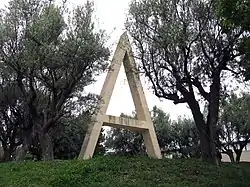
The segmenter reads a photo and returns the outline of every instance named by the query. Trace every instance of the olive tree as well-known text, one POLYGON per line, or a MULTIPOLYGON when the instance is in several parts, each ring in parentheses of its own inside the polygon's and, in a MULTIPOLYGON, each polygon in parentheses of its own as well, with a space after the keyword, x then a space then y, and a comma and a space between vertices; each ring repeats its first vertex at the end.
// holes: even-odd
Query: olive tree
POLYGON ((64 1, 59 5, 52 0, 46 0, 42 1, 38 0, 11 0, 6 9, 1 12, 0 19, 0 60, 13 71, 13 77, 18 87, 23 104, 24 122, 21 128, 23 137, 22 146, 17 155, 17 160, 21 159, 28 149, 32 141, 33 137, 37 136, 40 144, 44 161, 53 159, 53 147, 50 135, 50 131, 62 117, 70 116, 79 106, 83 106, 84 110, 88 110, 89 107, 91 95, 84 95, 84 88, 95 81, 95 76, 103 72, 106 69, 109 52, 105 45, 105 35, 103 31, 96 29, 93 18, 93 3, 87 1, 85 5, 76 7, 72 11, 68 11, 66 4, 64 1))
POLYGON ((219 130, 220 146, 221 152, 227 154, 232 162, 239 162, 241 157, 242 151, 250 141, 250 135, 249 106, 250 106, 249 99, 249 94, 243 93, 239 97, 234 93, 232 93, 229 98, 225 99, 222 103, 220 114, 219 126, 219 130), (233 153, 237 156, 235 158, 233 153))
POLYGON ((216 136, 216 127, 218 119, 219 106, 222 84, 226 72, 235 73, 239 64, 241 57, 239 53, 234 49, 243 32, 236 30, 225 33, 222 28, 220 18, 217 17, 214 6, 214 1, 210 0, 205 1, 199 0, 133 0, 130 5, 128 17, 125 25, 133 39, 135 47, 135 56, 138 60, 138 66, 151 83, 154 94, 160 98, 171 100, 176 104, 182 103, 186 103, 189 107, 191 111, 199 134, 202 160, 209 162, 217 163, 216 148, 215 142, 216 136), (206 117, 202 112, 204 103, 206 103, 208 113, 206 117))

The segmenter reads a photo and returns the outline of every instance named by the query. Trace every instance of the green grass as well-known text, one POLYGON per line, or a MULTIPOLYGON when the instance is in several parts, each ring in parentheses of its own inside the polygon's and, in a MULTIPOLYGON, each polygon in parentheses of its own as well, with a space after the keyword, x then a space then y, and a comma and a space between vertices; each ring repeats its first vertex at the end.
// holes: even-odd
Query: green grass
POLYGON ((236 165, 228 164, 223 164, 219 167, 203 163, 197 160, 184 160, 180 159, 172 160, 165 159, 161 160, 150 159, 146 157, 100 157, 85 161, 79 161, 75 160, 69 161, 39 162, 7 163, 0 163, 0 187, 71 187, 102 186, 114 187, 125 186, 153 186, 164 186, 168 187, 177 186, 183 187, 188 186, 192 187, 199 186, 226 186, 224 187, 232 186, 239 187, 246 186, 250 186, 250 163, 244 163, 236 165))

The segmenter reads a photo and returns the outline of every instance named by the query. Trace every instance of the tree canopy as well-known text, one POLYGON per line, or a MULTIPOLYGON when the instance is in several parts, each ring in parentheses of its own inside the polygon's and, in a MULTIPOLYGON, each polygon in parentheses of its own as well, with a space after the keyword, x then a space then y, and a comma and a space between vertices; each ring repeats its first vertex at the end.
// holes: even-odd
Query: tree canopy
MULTIPOLYGON (((61 118, 73 115, 77 112, 86 111, 93 111, 97 98, 91 94, 84 94, 84 88, 89 85, 95 82, 95 77, 101 73, 106 69, 109 55, 109 51, 106 45, 105 33, 101 30, 96 29, 94 22, 93 11, 93 3, 87 1, 84 6, 79 6, 71 11, 67 11, 67 7, 64 1, 60 5, 53 1, 48 0, 42 1, 37 0, 27 1, 11 0, 5 10, 1 11, 0 20, 0 43, 1 67, 8 75, 7 80, 1 77, 2 81, 8 80, 8 86, 12 85, 15 86, 17 96, 16 103, 21 104, 23 119, 20 129, 23 137, 21 142, 22 148, 18 157, 22 158, 23 153, 27 152, 29 146, 33 140, 32 139, 37 136, 43 153, 43 160, 52 159, 53 151, 52 141, 49 133, 52 128, 57 125, 61 118)), ((9 89, 9 94, 14 89, 9 89)))
POLYGON ((231 30, 225 33, 223 29, 223 25, 222 21, 217 15, 214 1, 190 0, 192 1, 172 0, 135 0, 130 3, 129 13, 126 24, 127 29, 133 38, 136 50, 135 55, 138 59, 138 65, 151 84, 155 95, 161 98, 172 100, 175 104, 182 103, 187 103, 190 108, 199 133, 203 161, 204 160, 215 163, 217 162, 215 141, 216 137, 216 127, 218 119, 219 105, 223 80, 228 73, 225 72, 238 73, 240 62, 243 58, 236 48, 243 33, 239 30, 231 30), (201 106, 207 103, 207 117, 201 111, 201 106))
POLYGON ((236 94, 232 93, 229 97, 222 102, 219 124, 219 136, 220 142, 219 146, 222 152, 223 153, 227 154, 232 162, 239 162, 243 150, 250 141, 250 132, 249 107, 250 105, 249 94, 245 93, 241 93, 241 96, 237 96, 236 94), (235 153, 236 157, 232 154, 235 153))
POLYGON ((221 18, 223 21, 224 32, 231 32, 235 30, 239 30, 244 33, 239 44, 238 45, 238 51, 244 55, 244 61, 242 61, 243 72, 246 80, 248 81, 250 78, 249 69, 250 71, 250 62, 249 64, 250 56, 250 39, 249 35, 250 29, 250 16, 249 18, 250 10, 250 1, 248 0, 220 0, 216 1, 216 6, 218 14, 221 18))

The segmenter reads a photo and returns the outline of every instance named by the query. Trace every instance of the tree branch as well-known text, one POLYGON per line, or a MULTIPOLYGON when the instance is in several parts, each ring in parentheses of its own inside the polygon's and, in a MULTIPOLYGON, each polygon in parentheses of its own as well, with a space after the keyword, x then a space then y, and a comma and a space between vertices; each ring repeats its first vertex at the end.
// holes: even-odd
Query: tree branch
POLYGON ((208 92, 205 91, 201 83, 202 82, 200 82, 198 77, 197 78, 196 76, 192 82, 194 86, 198 89, 200 94, 205 98, 205 100, 209 101, 209 97, 210 97, 208 92))

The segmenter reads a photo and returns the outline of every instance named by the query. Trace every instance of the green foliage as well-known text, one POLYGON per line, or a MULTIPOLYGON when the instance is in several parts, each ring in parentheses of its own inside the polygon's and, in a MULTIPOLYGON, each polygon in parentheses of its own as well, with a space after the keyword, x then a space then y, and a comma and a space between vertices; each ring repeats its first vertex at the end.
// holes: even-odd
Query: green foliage
MULTIPOLYGON (((154 106, 152 112, 151 110, 152 119, 161 151, 164 156, 168 156, 171 155, 175 157, 182 157, 186 158, 193 157, 200 157, 200 151, 198 134, 193 120, 188 118, 180 118, 176 121, 170 121, 170 115, 166 113, 162 110, 154 106)), ((112 154, 119 155, 141 155, 145 154, 145 144, 144 146, 142 135, 139 133, 132 132, 128 130, 115 128, 111 128, 106 139, 105 144, 107 150, 110 149, 114 151, 112 154)))
POLYGON ((237 136, 250 136, 250 129, 249 116, 248 118, 249 110, 248 112, 249 106, 249 98, 250 98, 249 94, 243 93, 242 94, 240 97, 235 94, 232 93, 230 97, 228 98, 226 102, 223 103, 223 111, 221 115, 221 120, 228 124, 229 122, 232 126, 232 130, 236 132, 237 134, 237 136))
POLYGON ((229 155, 233 150, 236 154, 236 161, 238 162, 240 161, 240 157, 243 149, 247 144, 250 140, 250 131, 249 114, 250 98, 249 94, 245 93, 241 93, 241 96, 237 96, 236 94, 232 93, 229 97, 222 102, 222 104, 219 125, 220 129, 219 130, 219 136, 221 144, 220 145, 221 151, 229 155))
POLYGON ((56 128, 52 131, 53 137, 54 151, 55 159, 72 159, 77 157, 80 151, 85 135, 87 129, 86 128, 88 124, 89 120, 89 116, 78 116, 80 117, 76 117, 64 119, 59 122, 62 124, 58 124, 56 128))
MULTIPOLYGON (((87 129, 87 127, 90 122, 90 117, 91 117, 88 113, 84 113, 84 114, 77 116, 73 116, 66 118, 62 118, 58 123, 54 129, 49 133, 52 138, 54 153, 54 158, 56 159, 63 160, 74 159, 78 157, 87 129)), ((41 160, 42 156, 41 147, 40 149, 39 141, 37 142, 33 142, 29 150, 32 159, 36 158, 36 160, 41 160)), ((104 130, 102 129, 100 136, 97 143, 95 151, 94 156, 101 155, 105 154, 105 148, 102 144, 104 141, 105 137, 103 132, 104 130)))
MULTIPOLYGON (((44 0, 45 1, 35 0, 11 0, 6 8, 0 12, 0 70, 1 74, 0 81, 5 76, 7 81, 6 85, 15 85, 16 91, 13 97, 21 106, 17 112, 21 114, 24 120, 19 128, 22 134, 21 143, 26 153, 28 147, 34 142, 41 147, 44 155, 54 155, 45 153, 45 151, 52 152, 52 146, 45 145, 49 138, 44 138, 57 125, 61 118, 65 118, 70 117, 76 113, 87 112, 92 113, 96 105, 97 100, 96 96, 85 92, 85 87, 95 82, 95 78, 106 69, 109 55, 109 50, 106 46, 106 40, 104 31, 96 29, 93 14, 93 2, 87 1, 83 6, 79 6, 69 12, 64 0, 60 2, 44 0)), ((9 102, 0 91, 0 101, 9 102)))
POLYGON ((156 134, 161 151, 163 155, 175 154, 175 151, 173 152, 175 145, 172 141, 173 139, 172 132, 173 129, 171 124, 170 115, 166 113, 162 110, 161 109, 154 106, 152 112, 151 110, 152 121, 154 125, 156 134))
POLYGON ((234 32, 235 30, 239 30, 244 34, 239 44, 238 45, 238 49, 241 53, 245 55, 244 60, 241 65, 245 69, 244 74, 246 80, 250 79, 249 69, 250 70, 250 39, 249 35, 250 29, 250 16, 249 18, 250 12, 250 0, 217 0, 216 2, 216 6, 218 14, 218 15, 222 20, 224 24, 224 31, 227 32, 234 32))
POLYGON ((143 142, 142 135, 138 133, 135 133, 125 129, 113 128, 107 132, 108 134, 105 142, 105 146, 107 149, 109 154, 124 156, 138 155, 142 155, 145 154, 145 148, 143 142), (110 153, 109 151, 110 148, 110 153))
POLYGON ((240 73, 241 69, 240 63, 244 63, 244 55, 235 49, 241 39, 244 35, 240 30, 236 30, 229 32, 224 32, 222 20, 217 16, 215 6, 216 1, 210 0, 191 0, 187 1, 165 0, 134 0, 130 2, 128 18, 125 25, 134 40, 136 57, 140 59, 138 65, 151 84, 154 93, 157 97, 171 100, 174 104, 185 103, 188 105, 192 113, 200 138, 202 160, 216 163, 215 131, 218 119, 220 98, 222 85, 226 77, 231 74, 226 72, 240 73), (201 110, 204 101, 208 103, 206 106, 208 113, 205 117, 201 110))
POLYGON ((20 145, 20 136, 21 128, 24 122, 24 116, 22 112, 23 111, 22 106, 23 103, 19 101, 20 95, 20 91, 19 91, 16 83, 11 79, 10 72, 5 70, 8 68, 4 67, 0 67, 0 145, 2 146, 4 153, 4 157, 0 156, 0 161, 2 160, 7 161, 11 159, 11 156, 15 150, 18 145, 20 145), (8 72, 10 73, 9 75, 8 72))
MULTIPOLYGON (((144 147, 142 135, 139 133, 132 132, 126 129, 116 128, 111 128, 111 129, 107 131, 107 135, 105 140, 105 144, 104 144, 108 152, 107 154, 120 155, 124 156, 133 155, 141 155, 145 154, 145 147, 144 147)), ((129 116, 121 113, 121 117, 136 118, 136 116, 129 116)))
POLYGON ((200 153, 199 136, 195 125, 193 120, 189 118, 178 118, 178 120, 173 122, 172 126, 172 146, 172 152, 176 154, 176 156, 178 156, 184 158, 194 157, 198 158, 200 157, 200 153))
POLYGON ((221 167, 205 164, 198 160, 180 159, 169 159, 157 160, 144 157, 99 157, 86 161, 76 161, 78 160, 68 161, 40 162, 12 163, 1 164, 0 171, 0 186, 7 187, 24 187, 28 186, 45 187, 67 187, 72 186, 76 187, 89 186, 106 186, 110 187, 125 186, 167 186, 171 187, 178 186, 198 187, 213 186, 227 186, 231 187, 242 186, 249 186, 250 184, 249 179, 250 175, 248 163, 243 163, 238 165, 224 164, 221 167))
POLYGON ((170 149, 172 138, 171 133, 172 129, 171 124, 170 115, 166 113, 162 110, 161 109, 154 106, 152 112, 151 111, 152 121, 154 125, 158 141, 160 146, 162 150, 170 149))
POLYGON ((230 27, 235 26, 241 27, 244 30, 250 31, 250 23, 249 25, 250 20, 249 16, 250 12, 250 1, 248 0, 243 0, 245 1, 239 0, 218 0, 217 3, 218 12, 224 19, 225 24, 230 27))

